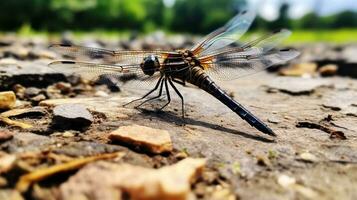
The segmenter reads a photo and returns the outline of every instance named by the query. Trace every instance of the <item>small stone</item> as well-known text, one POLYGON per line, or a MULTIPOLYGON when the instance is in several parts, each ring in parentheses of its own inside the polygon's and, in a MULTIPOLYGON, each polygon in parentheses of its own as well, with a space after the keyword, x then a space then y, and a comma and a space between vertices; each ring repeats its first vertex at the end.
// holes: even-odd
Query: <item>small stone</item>
POLYGON ((59 90, 56 86, 52 85, 51 85, 47 87, 46 90, 46 95, 51 99, 55 99, 62 98, 61 90, 59 90))
POLYGON ((295 184, 296 183, 296 179, 293 177, 287 176, 289 175, 282 174, 281 176, 280 174, 277 180, 278 184, 285 188, 287 188, 295 184))
POLYGON ((12 168, 15 164, 17 158, 16 155, 10 154, 3 154, 5 155, 0 155, 0 174, 5 173, 12 169, 12 168))
POLYGON ((0 92, 0 109, 10 109, 14 107, 16 103, 16 97, 14 92, 12 91, 6 91, 4 92, 0 92))
POLYGON ((55 87, 56 88, 61 91, 61 92, 65 94, 65 93, 69 93, 71 91, 71 87, 72 88, 70 83, 60 82, 59 82, 54 85, 55 87))
POLYGON ((30 53, 34 55, 36 57, 46 59, 52 59, 56 58, 56 54, 54 52, 42 49, 36 49, 36 51, 31 51, 30 53))
POLYGON ((13 133, 10 132, 6 130, 0 130, 0 142, 6 141, 9 140, 13 138, 13 133))
POLYGON ((336 75, 338 70, 338 66, 333 64, 327 64, 329 65, 325 65, 320 68, 318 69, 320 70, 318 70, 321 75, 324 76, 331 76, 336 75))
POLYGON ((124 192, 131 200, 151 200, 155 199, 166 200, 188 200, 191 195, 191 183, 196 180, 201 174, 206 163, 205 159, 187 158, 173 165, 160 168, 161 169, 153 169, 127 164, 116 164, 102 161, 90 164, 86 166, 60 186, 61 199, 75 199, 79 196, 88 195, 87 197, 92 200, 109 199, 121 199, 124 192))
POLYGON ((36 96, 40 94, 41 91, 42 90, 35 87, 28 87, 27 89, 26 87, 24 94, 26 98, 31 98, 36 96))
POLYGON ((24 87, 20 84, 17 84, 13 86, 13 91, 17 94, 15 95, 21 99, 22 99, 26 96, 25 95, 26 88, 24 87))
POLYGON ((108 97, 109 96, 108 93, 107 93, 103 91, 97 91, 94 95, 94 96, 99 97, 108 97))
POLYGON ((280 120, 276 118, 272 117, 270 118, 268 118, 268 122, 273 124, 277 124, 280 123, 280 120))
POLYGON ((300 64, 295 64, 288 68, 285 68, 279 71, 280 75, 287 76, 303 76, 310 75, 310 76, 315 74, 317 69, 317 64, 315 63, 298 63, 300 64))
POLYGON ((38 102, 42 101, 46 99, 46 96, 44 94, 40 94, 36 96, 31 98, 30 100, 35 101, 33 102, 38 102))
POLYGON ((312 162, 316 162, 318 160, 316 156, 308 152, 303 152, 305 153, 301 153, 299 156, 301 160, 312 162))
POLYGON ((148 127, 136 125, 132 125, 130 126, 123 126, 112 132, 110 134, 109 138, 114 141, 118 141, 123 142, 127 144, 137 146, 147 150, 152 153, 160 154, 160 153, 172 151, 173 147, 169 133, 165 130, 155 129, 148 127))
POLYGON ((69 131, 65 131, 62 135, 62 136, 68 138, 76 136, 73 134, 75 133, 73 133, 69 131))
POLYGON ((53 110, 53 126, 58 128, 65 129, 63 130, 68 129, 81 130, 87 128, 91 125, 93 121, 93 117, 86 107, 80 104, 64 104, 62 105, 56 106, 53 110))

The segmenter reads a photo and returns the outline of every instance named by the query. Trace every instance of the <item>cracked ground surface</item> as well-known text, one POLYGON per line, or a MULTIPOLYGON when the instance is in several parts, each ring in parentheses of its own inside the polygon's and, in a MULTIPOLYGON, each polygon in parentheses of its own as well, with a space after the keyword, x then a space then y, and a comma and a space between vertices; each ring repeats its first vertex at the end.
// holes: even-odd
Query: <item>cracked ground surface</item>
MULTIPOLYGON (((121 92, 109 93, 109 97, 96 97, 92 91, 60 100, 55 99, 48 103, 31 103, 46 108, 51 113, 51 106, 67 103, 80 103, 86 106, 94 116, 94 122, 87 131, 75 131, 73 136, 66 137, 55 130, 50 130, 51 114, 36 120, 26 118, 21 120, 37 126, 28 130, 2 125, 4 130, 8 130, 14 133, 14 138, 1 144, 2 151, 11 154, 22 152, 41 152, 50 150, 59 154, 74 156, 82 156, 119 150, 127 153, 123 162, 152 168, 156 168, 176 163, 178 153, 183 152, 190 157, 206 158, 208 162, 206 171, 192 186, 194 197, 210 200, 216 194, 222 199, 232 198, 243 199, 357 199, 357 172, 357 79, 337 76, 329 77, 282 77, 274 73, 263 72, 229 82, 217 81, 217 83, 234 98, 271 127, 278 134, 275 138, 264 135, 257 131, 209 94, 196 88, 177 86, 185 98, 186 117, 184 122, 181 117, 181 101, 176 95, 172 95, 172 103, 162 112, 154 112, 164 102, 165 98, 143 106, 139 109, 134 109, 132 104, 123 109, 122 105, 143 94, 149 87, 138 90, 129 88, 121 92), (165 155, 152 155, 138 149, 109 141, 108 134, 120 126, 136 124, 169 131, 175 152, 165 155), (218 188, 229 188, 226 195, 218 195, 218 188)), ((51 196, 55 196, 57 186, 67 180, 56 178, 41 184, 41 189, 51 196)), ((1 190, 4 195, 13 188, 18 175, 3 174, 8 182, 1 190)), ((24 195, 28 199, 41 199, 40 190, 34 190, 24 195)), ((99 86, 94 86, 95 90, 106 90, 99 86)))

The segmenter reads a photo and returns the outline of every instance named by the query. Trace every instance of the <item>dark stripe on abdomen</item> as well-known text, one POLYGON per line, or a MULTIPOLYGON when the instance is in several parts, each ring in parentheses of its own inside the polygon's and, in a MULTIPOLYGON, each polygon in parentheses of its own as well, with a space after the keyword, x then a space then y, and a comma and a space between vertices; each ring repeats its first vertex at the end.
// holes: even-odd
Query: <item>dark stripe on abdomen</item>
POLYGON ((246 121, 252 126, 261 131, 264 133, 271 135, 275 135, 273 131, 259 119, 256 117, 246 109, 240 104, 232 98, 225 92, 209 77, 202 71, 204 70, 197 70, 196 72, 194 67, 190 80, 186 80, 189 82, 199 87, 212 95, 224 104, 246 121))

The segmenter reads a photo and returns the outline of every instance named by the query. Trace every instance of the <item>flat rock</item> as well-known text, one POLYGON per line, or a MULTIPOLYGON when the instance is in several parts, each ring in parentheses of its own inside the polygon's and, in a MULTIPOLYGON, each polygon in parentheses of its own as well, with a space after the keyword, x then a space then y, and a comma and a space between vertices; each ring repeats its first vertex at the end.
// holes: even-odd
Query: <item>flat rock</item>
POLYGON ((205 164, 205 159, 187 158, 175 164, 157 169, 153 169, 127 164, 115 164, 101 161, 96 163, 90 164, 85 167, 60 186, 61 199, 80 199, 99 200, 104 199, 108 200, 121 199, 123 193, 127 194, 132 200, 150 200, 154 199, 167 200, 188 200, 191 193, 191 183, 197 179, 205 164), (97 180, 100 176, 100 181, 97 180))
POLYGON ((136 98, 137 97, 129 98, 124 98, 120 96, 110 96, 108 97, 81 98, 61 99, 45 100, 40 102, 39 105, 42 106, 52 107, 64 104, 80 104, 84 106, 91 111, 94 111, 102 113, 110 120, 127 119, 130 115, 140 113, 136 109, 128 108, 124 108, 122 105, 136 98))
POLYGON ((1 113, 1 116, 8 117, 24 118, 25 117, 32 118, 45 116, 47 114, 47 110, 45 108, 37 106, 38 107, 26 108, 18 109, 14 109, 1 113))
POLYGON ((110 133, 109 138, 113 141, 117 141, 125 143, 131 146, 135 146, 150 151, 148 152, 159 154, 165 152, 170 152, 173 148, 170 136, 170 134, 165 130, 156 129, 144 126, 134 125, 129 126, 123 126, 114 131, 110 133))
POLYGON ((15 84, 20 84, 26 87, 38 87, 42 88, 60 81, 66 81, 66 77, 61 73, 54 71, 46 65, 51 61, 43 59, 43 60, 26 61, 22 61, 16 60, 15 63, 5 63, 1 64, 0 81, 0 89, 5 90, 13 89, 12 88, 15 84))
POLYGON ((329 82, 320 78, 307 78, 287 77, 278 77, 265 86, 267 86, 269 90, 273 90, 275 89, 285 93, 293 94, 294 95, 307 94, 311 93, 316 89, 319 87, 332 85, 329 82))
POLYGON ((0 92, 0 109, 10 109, 14 107, 16 103, 16 97, 14 92, 12 91, 6 91, 4 92, 0 92))
POLYGON ((28 132, 24 132, 26 133, 15 133, 12 140, 9 140, 1 144, 0 147, 2 149, 6 149, 8 153, 12 153, 31 152, 38 152, 48 148, 54 144, 54 141, 49 138, 50 137, 35 134, 28 132))
POLYGON ((351 90, 346 90, 348 91, 342 91, 334 92, 330 94, 326 94, 324 97, 323 104, 321 104, 325 107, 330 108, 334 110, 337 110, 347 115, 357 116, 357 95, 355 91, 351 90))
POLYGON ((54 127, 57 127, 63 129, 75 129, 80 130, 84 128, 86 128, 91 125, 93 121, 93 117, 91 113, 88 111, 86 107, 80 104, 62 104, 64 105, 59 105, 54 108, 53 111, 53 123, 54 127))

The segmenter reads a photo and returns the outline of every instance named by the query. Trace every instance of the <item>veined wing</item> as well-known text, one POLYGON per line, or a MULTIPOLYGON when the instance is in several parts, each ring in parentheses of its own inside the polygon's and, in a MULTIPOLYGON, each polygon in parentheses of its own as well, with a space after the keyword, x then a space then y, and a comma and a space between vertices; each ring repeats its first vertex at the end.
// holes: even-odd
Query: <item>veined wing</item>
POLYGON ((56 61, 49 64, 48 66, 54 70, 68 75, 75 74, 79 75, 83 78, 87 80, 94 80, 103 75, 107 75, 118 76, 116 75, 128 76, 131 74, 139 75, 144 74, 141 69, 139 64, 128 64, 124 65, 108 64, 103 64, 87 62, 75 61, 56 61))
POLYGON ((72 59, 78 59, 78 60, 110 64, 115 64, 119 63, 134 64, 141 63, 146 56, 152 55, 156 56, 161 61, 165 59, 169 55, 173 54, 177 54, 177 52, 163 51, 159 50, 147 51, 118 51, 99 48, 86 47, 82 46, 72 45, 66 45, 57 44, 49 46, 49 48, 54 51, 68 57, 72 59))
POLYGON ((198 58, 208 73, 214 78, 222 80, 230 80, 255 73, 263 70, 273 65, 283 63, 299 55, 298 51, 292 50, 273 51, 273 49, 291 34, 291 32, 287 30, 283 29, 266 35, 245 44, 240 47, 232 48, 226 48, 214 54, 201 57, 198 58))
POLYGON ((242 45, 243 46, 237 47, 232 47, 230 48, 228 47, 216 50, 209 55, 204 56, 200 56, 199 59, 202 63, 213 58, 220 55, 232 53, 238 53, 235 55, 256 55, 265 53, 273 49, 279 45, 280 44, 287 38, 291 35, 291 31, 290 31, 286 29, 280 29, 282 30, 275 31, 271 33, 264 35, 256 39, 242 45))
MULTIPOLYGON (((140 63, 136 64, 121 64, 123 65, 115 64, 103 64, 87 62, 75 61, 56 61, 49 64, 49 67, 59 72, 64 73, 68 75, 75 74, 80 75, 83 79, 90 80, 94 81, 103 76, 110 77, 114 78, 117 82, 117 84, 124 84, 128 82, 132 82, 149 81, 154 80, 160 76, 159 69, 153 67, 152 69, 146 68, 145 71, 148 72, 151 70, 155 72, 150 76, 144 73, 141 68, 140 63)), ((183 61, 181 62, 176 62, 164 63, 160 64, 163 69, 167 68, 172 65, 178 66, 179 65, 186 65, 183 61)), ((170 69, 172 74, 174 71, 170 69)))
POLYGON ((244 55, 239 52, 237 53, 229 53, 216 56, 213 60, 200 63, 204 66, 206 73, 216 79, 223 80, 232 80, 244 76, 250 75, 261 71, 273 65, 282 64, 294 58, 299 55, 299 52, 295 50, 280 50, 270 51, 266 53, 262 54, 252 55, 244 55))
POLYGON ((193 55, 198 55, 202 56, 207 55, 212 52, 227 46, 235 42, 237 42, 240 37, 248 30, 254 19, 256 15, 253 11, 244 11, 239 13, 226 24, 222 27, 218 29, 210 34, 201 42, 190 50, 195 54, 193 55))

